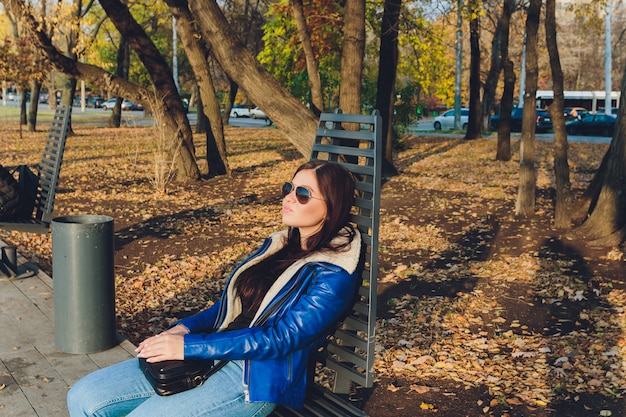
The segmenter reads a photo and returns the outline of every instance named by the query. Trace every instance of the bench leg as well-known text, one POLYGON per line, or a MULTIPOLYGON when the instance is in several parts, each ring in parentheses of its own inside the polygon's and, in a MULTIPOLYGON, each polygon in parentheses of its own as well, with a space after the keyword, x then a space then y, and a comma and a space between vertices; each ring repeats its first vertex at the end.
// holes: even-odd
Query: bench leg
POLYGON ((15 246, 5 246, 1 248, 1 256, 0 267, 2 274, 8 277, 15 277, 17 274, 17 254, 15 246))

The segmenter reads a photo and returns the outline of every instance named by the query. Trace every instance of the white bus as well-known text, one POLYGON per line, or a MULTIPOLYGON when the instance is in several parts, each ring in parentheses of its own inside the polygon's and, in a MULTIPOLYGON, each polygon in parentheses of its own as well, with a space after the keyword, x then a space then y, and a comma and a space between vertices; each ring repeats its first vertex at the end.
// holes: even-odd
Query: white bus
MULTIPOLYGON (((564 91, 564 108, 578 107, 582 107, 593 113, 605 107, 605 103, 606 91, 564 91)), ((553 90, 538 90, 536 94, 536 107, 539 108, 544 109, 553 102, 553 90)), ((615 108, 619 107, 620 93, 619 91, 611 91, 611 107, 615 108)))

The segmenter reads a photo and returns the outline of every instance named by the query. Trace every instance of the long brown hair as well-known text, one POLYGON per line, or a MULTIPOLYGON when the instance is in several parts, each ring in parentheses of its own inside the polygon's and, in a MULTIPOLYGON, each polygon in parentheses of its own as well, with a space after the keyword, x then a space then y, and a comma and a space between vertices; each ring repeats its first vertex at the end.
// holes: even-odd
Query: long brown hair
POLYGON ((322 226, 318 232, 308 237, 306 250, 301 247, 299 229, 295 227, 290 227, 288 233, 288 241, 286 247, 274 255, 255 265, 243 271, 236 282, 237 293, 241 298, 245 313, 254 314, 260 305, 266 293, 278 277, 289 265, 313 252, 320 251, 340 252, 348 248, 356 233, 352 228, 347 227, 351 209, 354 203, 355 185, 352 175, 342 166, 333 162, 315 160, 307 162, 300 166, 293 175, 304 170, 314 170, 321 195, 327 207, 327 214, 322 226), (333 242, 334 238, 339 235, 346 237, 338 242, 333 242))

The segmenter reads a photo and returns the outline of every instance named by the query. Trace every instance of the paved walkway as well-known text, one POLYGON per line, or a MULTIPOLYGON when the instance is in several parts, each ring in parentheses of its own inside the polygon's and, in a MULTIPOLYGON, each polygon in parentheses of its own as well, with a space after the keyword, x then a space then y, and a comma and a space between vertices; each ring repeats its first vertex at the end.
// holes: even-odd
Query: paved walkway
MULTIPOLYGON (((23 278, 8 278, 0 273, 0 416, 39 417, 67 417, 66 396, 68 390, 74 382, 94 370, 129 358, 134 356, 134 347, 129 341, 120 339, 120 344, 106 351, 89 354, 74 354, 62 353, 55 347, 52 279, 18 254, 18 274, 27 276, 23 278)), ((5 245, 0 241, 0 247, 5 245)))

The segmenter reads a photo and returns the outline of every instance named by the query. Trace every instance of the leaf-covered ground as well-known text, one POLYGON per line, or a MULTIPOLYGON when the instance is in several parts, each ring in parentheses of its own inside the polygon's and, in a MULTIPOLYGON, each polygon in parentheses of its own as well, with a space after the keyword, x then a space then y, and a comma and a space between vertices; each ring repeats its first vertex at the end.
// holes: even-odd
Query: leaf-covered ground
MULTIPOLYGON (((458 138, 406 136, 395 160, 401 174, 383 184, 382 199, 376 372, 377 382, 373 389, 358 389, 352 399, 374 417, 431 415, 460 416, 625 416, 626 370, 625 258, 618 248, 590 248, 552 228, 552 171, 551 144, 537 142, 537 216, 521 221, 514 216, 519 164, 516 140, 512 162, 495 162, 495 139, 467 141, 458 138)), ((69 137, 56 204, 56 215, 100 214, 114 217, 116 289, 119 330, 134 343, 168 325, 171 321, 198 311, 214 302, 231 268, 269 233, 281 229, 279 187, 303 160, 275 129, 226 129, 232 175, 184 185, 169 182, 161 193, 170 166, 160 164, 159 134, 154 128, 114 129, 74 127, 78 135, 69 137)), ((23 163, 37 164, 43 148, 45 132, 19 136, 16 124, 2 126, 0 164, 10 167, 23 163)), ((570 144, 571 183, 576 193, 583 190, 598 166, 607 145, 570 144)), ((51 237, 2 231, 0 238, 18 245, 18 251, 53 276, 51 237)), ((196 154, 203 159, 206 152, 202 135, 196 137, 196 154)))

